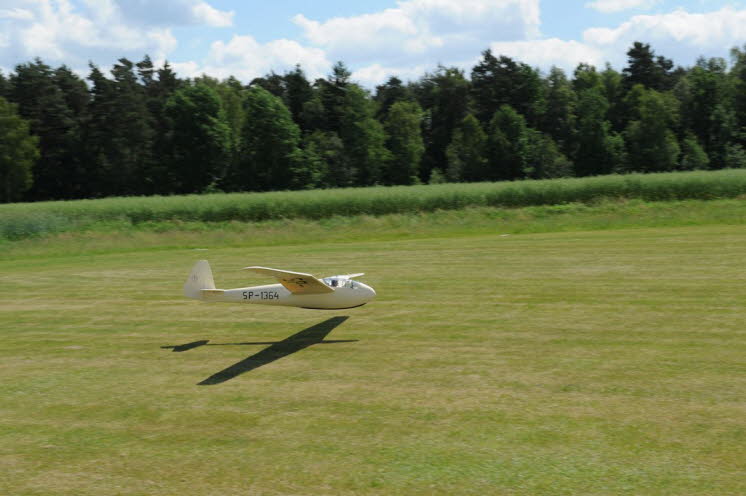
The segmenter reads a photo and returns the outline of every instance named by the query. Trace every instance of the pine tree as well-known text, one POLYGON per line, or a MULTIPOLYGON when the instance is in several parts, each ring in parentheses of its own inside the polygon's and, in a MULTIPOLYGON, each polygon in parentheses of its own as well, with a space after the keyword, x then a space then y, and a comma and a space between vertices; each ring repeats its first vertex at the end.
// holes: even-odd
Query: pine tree
POLYGON ((662 91, 671 89, 675 83, 674 75, 672 71, 673 67, 672 61, 661 56, 655 56, 655 52, 651 49, 650 45, 639 42, 634 42, 632 47, 627 51, 628 61, 628 66, 623 70, 624 76, 624 81, 627 89, 639 83, 646 88, 662 91))
POLYGON ((496 58, 489 49, 483 52, 481 61, 472 70, 471 76, 472 88, 472 94, 474 98, 477 118, 486 126, 496 111, 503 105, 508 105, 514 108, 526 118, 530 125, 538 125, 538 121, 543 105, 543 97, 540 78, 538 73, 526 64, 515 61, 509 57, 503 56, 496 58))
POLYGON ((603 90, 603 94, 608 104, 606 119, 610 122, 614 132, 621 132, 624 128, 626 124, 625 117, 625 108, 623 103, 625 95, 625 89, 622 75, 607 63, 605 70, 600 73, 600 77, 603 90))
POLYGON ((80 153, 82 115, 76 114, 80 109, 73 109, 68 102, 74 102, 77 98, 73 89, 76 85, 74 75, 64 67, 55 71, 37 58, 33 63, 18 65, 10 79, 10 101, 17 104, 19 115, 29 122, 31 133, 39 138, 40 156, 34 170, 34 184, 27 194, 28 199, 37 200, 62 199, 79 197, 86 193, 83 188, 87 178, 81 168, 80 153))
POLYGON ((376 117, 381 120, 385 120, 390 108, 397 102, 406 101, 413 101, 414 97, 411 93, 410 89, 396 76, 391 76, 384 84, 376 86, 375 100, 378 104, 378 109, 376 113, 376 117))
POLYGON ((123 57, 112 69, 113 80, 107 79, 99 69, 92 65, 89 79, 92 83, 93 98, 89 108, 90 116, 86 140, 89 152, 89 160, 96 161, 98 173, 96 178, 98 193, 105 195, 131 195, 142 194, 148 187, 149 177, 153 164, 153 143, 154 139, 153 120, 148 108, 145 90, 139 83, 134 64, 123 57))
POLYGON ((63 66, 53 70, 53 79, 56 86, 60 89, 63 98, 70 113, 71 125, 64 134, 64 141, 61 145, 67 172, 67 187, 64 198, 85 198, 94 193, 90 188, 89 173, 89 165, 85 161, 85 147, 84 138, 85 126, 89 119, 88 108, 90 101, 90 95, 84 81, 67 67, 63 66))
POLYGON ((7 98, 10 96, 11 87, 10 83, 7 78, 3 74, 0 69, 0 97, 7 98))
POLYGON ((283 100, 285 104, 290 111, 294 121, 304 131, 302 117, 304 106, 313 96, 313 91, 311 85, 307 79, 304 72, 298 64, 294 69, 286 73, 282 78, 284 87, 283 100))
POLYGON ((451 142, 455 128, 460 125, 469 112, 470 102, 470 84, 460 69, 440 66, 434 73, 425 75, 420 81, 413 85, 413 90, 418 102, 424 111, 423 128, 423 138, 425 145, 425 151, 420 172, 420 178, 424 180, 430 177, 431 172, 434 168, 445 172, 450 165, 445 151, 451 142))
POLYGON ((740 130, 739 141, 741 145, 746 146, 746 45, 741 49, 737 48, 733 48, 731 52, 731 56, 733 63, 729 76, 732 82, 732 104, 736 115, 736 119, 740 130))
POLYGON ((171 132, 171 124, 165 115, 164 109, 169 98, 182 84, 173 71, 167 61, 157 70, 149 57, 145 56, 143 60, 136 64, 138 76, 145 95, 145 105, 148 109, 147 118, 148 124, 153 130, 150 152, 152 159, 149 163, 147 170, 143 171, 143 185, 142 194, 168 194, 176 191, 176 185, 172 183, 167 162, 169 141, 171 132))
POLYGON ((115 194, 115 188, 110 177, 110 173, 115 167, 109 156, 108 149, 110 145, 110 134, 107 124, 110 116, 114 113, 113 104, 115 96, 114 85, 97 67, 91 64, 88 79, 91 84, 91 99, 88 110, 89 118, 84 129, 85 156, 88 167, 88 177, 94 197, 106 196, 115 194))
POLYGON ((326 80, 320 80, 318 90, 321 101, 324 111, 324 117, 323 122, 326 127, 322 130, 334 132, 341 135, 341 132, 344 125, 343 121, 349 102, 347 95, 348 86, 351 84, 350 79, 351 74, 343 62, 337 62, 333 67, 332 72, 326 80))
POLYGON ((546 107, 541 119, 540 129, 551 136, 565 153, 571 153, 575 142, 575 134, 576 120, 575 111, 577 104, 577 97, 564 72, 560 68, 553 67, 545 81, 546 107))

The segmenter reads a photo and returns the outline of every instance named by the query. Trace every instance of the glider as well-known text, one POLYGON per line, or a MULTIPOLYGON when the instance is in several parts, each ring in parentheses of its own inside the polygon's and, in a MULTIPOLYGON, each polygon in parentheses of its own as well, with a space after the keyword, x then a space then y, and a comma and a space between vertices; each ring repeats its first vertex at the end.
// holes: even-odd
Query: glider
POLYGON ((184 286, 184 295, 189 298, 210 302, 230 302, 299 307, 309 309, 347 309, 364 305, 375 298, 376 292, 369 286, 352 279, 365 275, 362 273, 333 276, 319 279, 310 274, 253 266, 242 269, 276 278, 279 284, 229 289, 216 289, 211 269, 207 260, 200 260, 194 266, 184 286))

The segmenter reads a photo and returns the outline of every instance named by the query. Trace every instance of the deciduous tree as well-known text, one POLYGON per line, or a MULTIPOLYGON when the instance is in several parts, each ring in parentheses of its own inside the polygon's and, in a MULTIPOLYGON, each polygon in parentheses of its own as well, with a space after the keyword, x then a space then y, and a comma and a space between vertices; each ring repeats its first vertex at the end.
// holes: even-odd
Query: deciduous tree
POLYGON ((305 136, 303 140, 303 155, 305 166, 298 176, 296 188, 300 189, 320 187, 325 188, 338 186, 342 184, 348 184, 353 180, 348 175, 344 158, 344 144, 336 133, 317 130, 305 136))
POLYGON ((684 139, 681 144, 681 161, 680 168, 683 170, 692 170, 707 169, 709 165, 709 159, 703 148, 702 148, 693 134, 689 133, 684 139))
POLYGON ((578 148, 574 158, 575 176, 585 176, 606 174, 623 169, 624 164, 624 142, 622 137, 611 130, 611 124, 606 118, 608 103, 600 87, 592 87, 580 92, 578 107, 578 148))
POLYGON ((526 163, 524 170, 525 176, 534 179, 556 178, 573 176, 573 165, 561 151, 551 137, 539 131, 532 129, 527 129, 527 136, 526 163))
POLYGON ((384 172, 391 157, 390 153, 386 147, 386 136, 383 126, 374 116, 374 104, 363 89, 354 84, 349 84, 346 90, 345 104, 342 110, 342 124, 339 135, 345 145, 345 155, 348 170, 354 179, 354 185, 365 186, 378 184, 382 181, 384 172))
POLYGON ((230 189, 246 190, 276 190, 287 189, 297 183, 293 177, 299 173, 297 169, 302 166, 300 143, 300 129, 293 121, 289 111, 280 98, 276 97, 261 87, 253 87, 248 90, 244 104, 246 118, 243 127, 239 161, 229 177, 230 189))
POLYGON ((488 159, 489 163, 489 173, 484 175, 484 179, 499 180, 513 180, 525 177, 528 157, 528 129, 524 117, 509 105, 503 105, 495 113, 489 125, 488 159))
POLYGON ((625 139, 627 147, 629 169, 633 171, 646 172, 667 171, 674 170, 679 162, 680 149, 676 137, 671 128, 676 123, 677 113, 675 106, 675 100, 654 90, 646 90, 640 98, 638 111, 639 119, 631 122, 625 131, 625 139))
POLYGON ((388 164, 385 179, 386 184, 413 184, 419 181, 418 176, 420 164, 424 150, 421 128, 422 110, 416 102, 400 100, 392 104, 386 115, 385 127, 388 137, 387 146, 391 154, 391 159, 388 164))
POLYGON ((32 185, 32 168, 39 156, 38 139, 30 134, 29 124, 18 115, 16 107, 0 95, 0 202, 9 202, 21 200, 24 194, 32 185))
POLYGON ((167 101, 164 111, 172 126, 167 140, 167 158, 174 191, 180 193, 195 193, 204 191, 208 186, 216 184, 225 176, 230 150, 230 132, 217 92, 205 84, 198 84, 181 87, 167 101))
POLYGON ((446 171, 447 178, 452 182, 465 181, 477 181, 484 180, 487 176, 487 163, 486 154, 487 136, 476 117, 472 114, 468 114, 454 131, 452 140, 447 149, 448 167, 446 171))

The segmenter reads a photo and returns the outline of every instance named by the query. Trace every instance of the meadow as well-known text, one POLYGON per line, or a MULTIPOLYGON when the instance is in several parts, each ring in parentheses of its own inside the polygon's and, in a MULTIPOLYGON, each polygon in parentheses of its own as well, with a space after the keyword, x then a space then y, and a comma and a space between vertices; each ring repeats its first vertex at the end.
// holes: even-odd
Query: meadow
POLYGON ((724 170, 649 174, 636 174, 533 181, 361 188, 283 192, 194 195, 163 197, 138 197, 0 205, 0 239, 17 239, 66 232, 105 229, 113 223, 118 229, 125 225, 159 222, 255 222, 289 219, 328 219, 333 217, 376 216, 396 214, 411 214, 478 207, 507 208, 577 204, 590 204, 609 199, 641 200, 646 202, 725 199, 746 195, 746 170, 724 170))
POLYGON ((26 495, 175 494, 423 494, 587 495, 741 494, 746 492, 746 375, 743 312, 746 299, 746 200, 648 202, 639 200, 502 209, 480 207, 440 212, 322 219, 276 219, 253 223, 184 221, 98 224, 99 229, 3 242, 0 246, 0 294, 3 343, 0 351, 0 494, 26 495), (236 270, 253 263, 322 275, 361 271, 380 296, 366 307, 336 312, 200 303, 181 298, 181 287, 195 259, 209 259, 220 288, 271 282, 236 270), (220 384, 199 384, 225 370, 239 371, 220 384))

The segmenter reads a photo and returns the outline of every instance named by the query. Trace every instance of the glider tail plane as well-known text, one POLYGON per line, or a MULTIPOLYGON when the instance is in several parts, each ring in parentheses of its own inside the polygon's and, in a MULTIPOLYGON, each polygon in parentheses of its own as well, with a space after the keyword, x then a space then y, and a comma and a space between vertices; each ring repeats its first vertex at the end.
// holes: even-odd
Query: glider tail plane
POLYGON ((207 260, 199 260, 194 266, 184 286, 184 295, 189 298, 201 300, 203 294, 202 290, 207 289, 215 289, 215 284, 210 266, 207 260))

